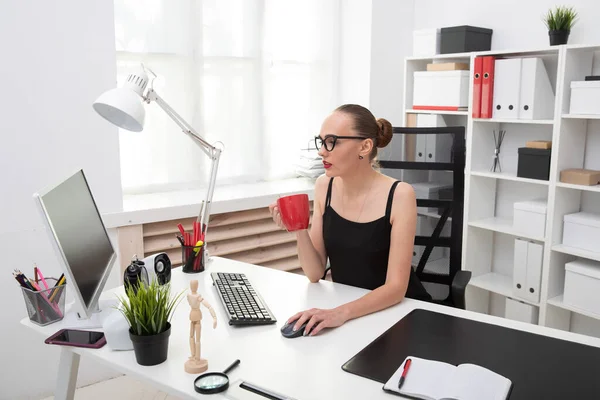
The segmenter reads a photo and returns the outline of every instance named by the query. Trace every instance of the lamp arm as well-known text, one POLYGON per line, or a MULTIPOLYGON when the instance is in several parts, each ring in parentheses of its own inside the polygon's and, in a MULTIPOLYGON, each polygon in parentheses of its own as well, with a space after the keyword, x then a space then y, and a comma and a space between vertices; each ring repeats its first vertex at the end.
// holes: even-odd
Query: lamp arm
POLYGON ((148 102, 155 101, 180 128, 199 145, 202 150, 211 160, 211 167, 209 183, 205 201, 203 201, 197 220, 200 224, 203 236, 205 236, 207 229, 211 203, 216 183, 218 165, 222 149, 214 146, 209 143, 199 135, 196 131, 151 88, 144 99, 148 102))
POLYGON ((148 103, 155 101, 157 105, 161 107, 166 114, 181 128, 183 132, 198 143, 203 151, 207 156, 211 157, 213 152, 217 151, 217 148, 209 143, 186 122, 165 100, 160 97, 154 89, 150 88, 145 98, 148 103))

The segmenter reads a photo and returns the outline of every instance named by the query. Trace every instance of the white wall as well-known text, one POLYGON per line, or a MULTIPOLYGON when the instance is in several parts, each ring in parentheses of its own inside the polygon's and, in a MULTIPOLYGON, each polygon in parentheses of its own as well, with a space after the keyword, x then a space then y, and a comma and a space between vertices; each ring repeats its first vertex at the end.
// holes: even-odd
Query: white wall
POLYGON ((339 104, 353 103, 368 107, 370 92, 371 40, 371 20, 372 0, 340 0, 340 39, 341 43, 339 57, 340 68, 339 83, 339 104))
MULTIPOLYGON (((376 118, 384 118, 390 121, 393 126, 401 126, 403 115, 403 88, 404 60, 412 50, 412 35, 415 0, 371 0, 365 1, 341 0, 341 20, 340 79, 339 86, 340 90, 339 103, 357 103, 369 108, 376 118)), ((392 154, 399 153, 402 141, 398 140, 393 142, 378 154, 381 160, 393 158, 392 154)), ((384 173, 393 175, 393 171, 384 170, 384 173)))
POLYGON ((371 28, 370 93, 370 109, 377 118, 381 117, 389 120, 393 126, 401 126, 403 115, 402 92, 403 94, 404 59, 410 55, 413 26, 414 0, 373 0, 371 28))
MULTIPOLYGON (((58 181, 79 168, 85 169, 101 212, 119 211, 122 206, 117 129, 110 126, 93 113, 91 102, 104 90, 116 84, 113 4, 110 0, 92 2, 76 0, 46 1, 21 0, 3 2, 0 14, 0 35, 2 90, 0 102, 0 248, 2 261, 0 265, 0 303, 2 307, 2 328, 0 332, 0 399, 38 398, 53 393, 59 352, 57 348, 42 344, 44 339, 21 326, 18 321, 27 315, 20 289, 10 274, 15 267, 31 275, 34 261, 48 275, 59 276, 60 270, 43 232, 39 218, 33 206, 32 195, 35 191, 58 181)), ((80 385, 108 377, 115 373, 83 358, 80 370, 80 385)))

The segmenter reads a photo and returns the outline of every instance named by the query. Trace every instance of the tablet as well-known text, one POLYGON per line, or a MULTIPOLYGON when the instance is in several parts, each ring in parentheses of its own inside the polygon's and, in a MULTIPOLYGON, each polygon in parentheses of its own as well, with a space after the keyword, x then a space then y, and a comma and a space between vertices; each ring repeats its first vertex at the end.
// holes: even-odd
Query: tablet
POLYGON ((100 348, 106 344, 106 339, 103 332, 69 329, 62 329, 57 332, 45 340, 45 344, 51 344, 89 348, 100 348))

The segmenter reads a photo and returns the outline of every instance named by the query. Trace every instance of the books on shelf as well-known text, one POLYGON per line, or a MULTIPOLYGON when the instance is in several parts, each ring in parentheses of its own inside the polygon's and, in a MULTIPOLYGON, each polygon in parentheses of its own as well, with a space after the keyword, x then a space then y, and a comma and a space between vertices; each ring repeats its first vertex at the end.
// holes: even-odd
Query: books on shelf
POLYGON ((443 362, 413 357, 407 357, 398 369, 384 385, 383 390, 387 392, 407 398, 429 400, 504 400, 508 399, 513 383, 507 378, 488 369, 474 364, 463 364, 456 366, 443 362), (399 389, 398 385, 408 359, 412 360, 399 389))

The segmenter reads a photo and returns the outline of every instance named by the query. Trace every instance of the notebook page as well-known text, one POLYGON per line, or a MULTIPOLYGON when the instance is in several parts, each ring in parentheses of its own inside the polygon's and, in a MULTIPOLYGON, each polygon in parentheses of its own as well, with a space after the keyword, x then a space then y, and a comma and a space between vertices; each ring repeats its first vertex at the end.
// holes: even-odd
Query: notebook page
POLYGON ((483 399, 490 400, 506 400, 511 386, 511 381, 504 377, 488 369, 472 364, 462 364, 456 368, 452 380, 448 382, 446 397, 464 400, 479 400, 483 399))
POLYGON ((385 384, 383 388, 399 393, 425 399, 431 399, 436 400, 442 398, 447 391, 446 384, 453 377, 456 367, 446 363, 413 357, 409 357, 412 361, 402 387, 399 391, 398 388, 398 383, 403 371, 406 359, 402 364, 385 384))

